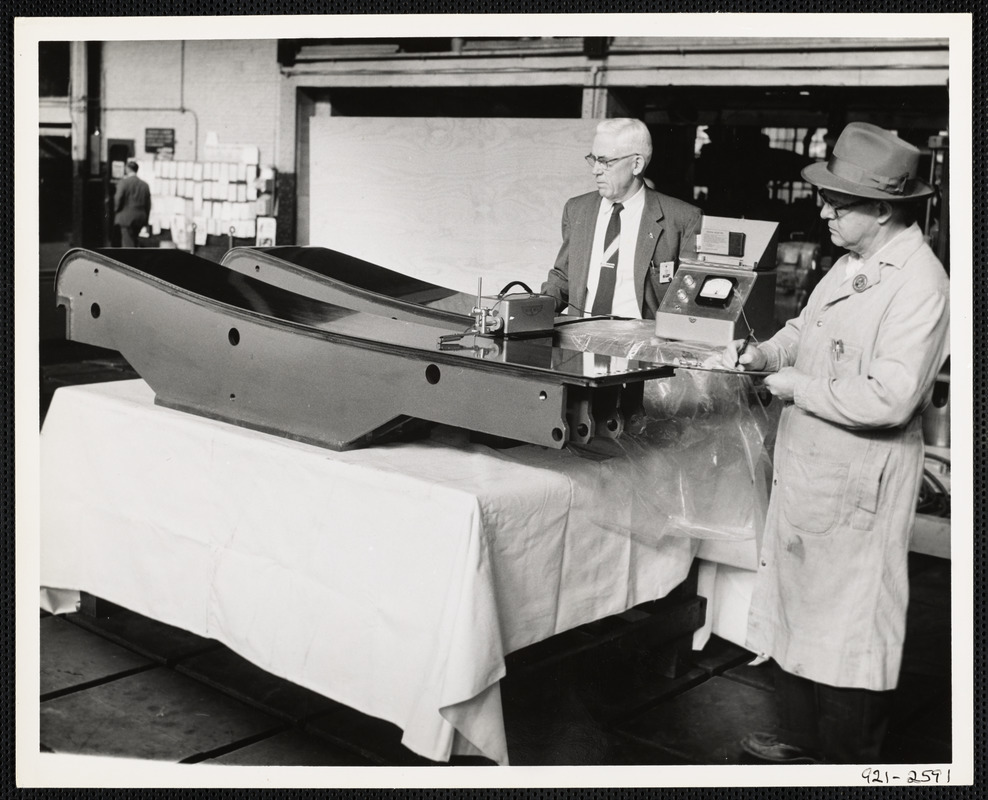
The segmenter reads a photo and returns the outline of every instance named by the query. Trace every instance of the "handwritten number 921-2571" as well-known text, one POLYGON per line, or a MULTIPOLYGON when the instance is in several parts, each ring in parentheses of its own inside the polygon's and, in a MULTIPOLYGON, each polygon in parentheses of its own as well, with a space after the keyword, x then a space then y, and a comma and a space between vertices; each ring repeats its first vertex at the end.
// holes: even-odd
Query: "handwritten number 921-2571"
POLYGON ((864 769, 861 775, 868 784, 888 784, 895 783, 918 784, 945 784, 950 783, 950 770, 934 769, 891 771, 869 767, 864 769))

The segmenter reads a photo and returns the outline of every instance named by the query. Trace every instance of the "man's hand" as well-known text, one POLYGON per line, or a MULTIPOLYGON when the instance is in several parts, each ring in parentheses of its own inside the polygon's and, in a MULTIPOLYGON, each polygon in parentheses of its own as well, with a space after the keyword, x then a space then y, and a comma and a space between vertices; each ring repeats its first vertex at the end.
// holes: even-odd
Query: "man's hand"
POLYGON ((728 344, 720 354, 718 362, 714 365, 722 368, 759 371, 764 370, 767 365, 767 356, 761 352, 757 345, 749 344, 739 356, 739 350, 744 346, 746 339, 737 339, 728 344))
POLYGON ((804 374, 792 367, 785 367, 776 373, 766 376, 763 382, 765 387, 769 390, 772 395, 786 401, 792 401, 794 398, 794 393, 797 381, 804 374))

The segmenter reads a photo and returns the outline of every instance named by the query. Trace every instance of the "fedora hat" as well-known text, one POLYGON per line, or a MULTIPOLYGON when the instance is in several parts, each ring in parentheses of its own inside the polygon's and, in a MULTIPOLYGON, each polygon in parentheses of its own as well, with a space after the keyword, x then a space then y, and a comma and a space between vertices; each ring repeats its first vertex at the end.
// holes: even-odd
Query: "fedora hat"
POLYGON ((929 196, 934 190, 917 176, 920 153, 919 149, 895 135, 875 125, 863 122, 851 122, 841 132, 828 161, 814 163, 804 168, 801 173, 804 179, 818 187, 864 198, 892 201, 905 201, 929 196))

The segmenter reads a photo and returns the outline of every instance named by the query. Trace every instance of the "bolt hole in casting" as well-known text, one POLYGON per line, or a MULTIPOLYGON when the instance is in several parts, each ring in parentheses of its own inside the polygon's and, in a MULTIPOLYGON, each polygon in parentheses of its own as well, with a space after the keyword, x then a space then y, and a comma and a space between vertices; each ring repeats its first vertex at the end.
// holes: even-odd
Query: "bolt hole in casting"
POLYGON ((91 306, 91 314, 94 319, 100 317, 101 311, 100 307, 98 303, 93 303, 91 306))
POLYGON ((441 372, 437 365, 431 364, 425 369, 425 377, 429 384, 434 385, 438 383, 441 377, 441 372))
POLYGON ((231 345, 235 346, 239 344, 240 338, 239 331, 235 328, 231 328, 228 334, 228 338, 231 345))

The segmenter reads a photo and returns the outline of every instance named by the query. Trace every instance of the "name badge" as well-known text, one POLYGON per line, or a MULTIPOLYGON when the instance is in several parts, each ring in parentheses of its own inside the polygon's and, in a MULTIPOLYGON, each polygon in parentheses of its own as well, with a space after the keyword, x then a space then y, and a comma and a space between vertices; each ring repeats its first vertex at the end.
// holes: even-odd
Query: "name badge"
POLYGON ((674 261, 665 261, 659 263, 659 279, 660 283, 667 283, 672 281, 674 270, 674 261))

